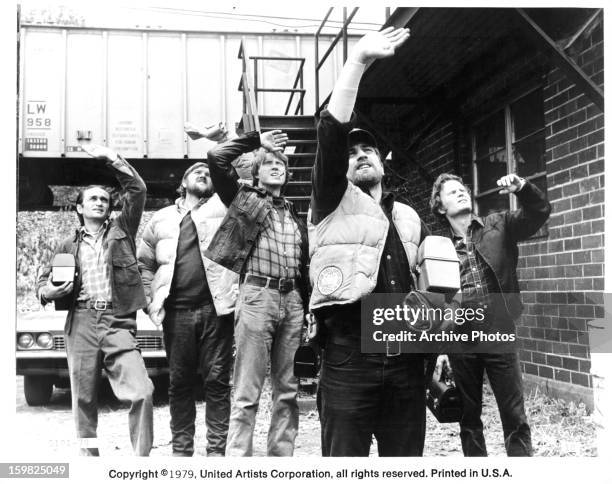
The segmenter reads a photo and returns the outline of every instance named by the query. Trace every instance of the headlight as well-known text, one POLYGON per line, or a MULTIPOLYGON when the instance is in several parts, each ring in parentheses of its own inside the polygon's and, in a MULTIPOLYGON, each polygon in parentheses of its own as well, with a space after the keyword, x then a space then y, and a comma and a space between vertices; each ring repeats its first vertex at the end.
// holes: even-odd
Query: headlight
POLYGON ((53 337, 48 333, 40 333, 37 338, 36 340, 37 344, 40 348, 47 349, 51 349, 53 346, 53 337))
POLYGON ((18 338, 17 343, 19 348, 24 349, 29 349, 34 343, 34 339, 31 333, 23 333, 18 336, 18 338))

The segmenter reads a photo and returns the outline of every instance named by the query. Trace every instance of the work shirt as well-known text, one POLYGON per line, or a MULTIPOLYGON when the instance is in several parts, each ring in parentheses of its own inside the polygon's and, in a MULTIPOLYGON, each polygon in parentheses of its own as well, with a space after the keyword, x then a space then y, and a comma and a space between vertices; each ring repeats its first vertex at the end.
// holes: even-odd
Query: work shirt
POLYGON ((107 251, 104 250, 104 240, 109 222, 107 219, 96 233, 90 233, 83 225, 79 231, 80 243, 79 256, 79 263, 82 276, 82 283, 80 292, 77 300, 81 301, 92 300, 97 300, 112 301, 112 293, 110 279, 110 269, 107 263, 107 251))

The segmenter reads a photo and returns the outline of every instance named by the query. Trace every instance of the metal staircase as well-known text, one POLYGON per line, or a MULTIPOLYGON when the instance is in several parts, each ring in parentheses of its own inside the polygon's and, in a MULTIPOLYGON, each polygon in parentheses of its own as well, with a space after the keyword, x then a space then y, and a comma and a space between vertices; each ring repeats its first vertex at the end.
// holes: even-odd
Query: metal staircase
POLYGON ((243 70, 238 90, 243 91, 243 117, 238 127, 246 131, 269 131, 275 129, 280 129, 288 135, 289 139, 285 152, 289 160, 289 166, 290 180, 285 190, 285 196, 293 202, 300 216, 305 219, 310 201, 311 185, 311 173, 314 162, 317 141, 316 137, 314 116, 303 115, 303 99, 305 91, 302 87, 298 88, 298 84, 303 86, 303 58, 294 58, 264 56, 249 57, 246 53, 243 39, 238 56, 243 60, 243 70), (250 62, 255 63, 254 72, 257 72, 257 61, 274 60, 301 61, 293 87, 285 89, 269 89, 259 86, 257 79, 251 80, 250 62), (258 115, 256 97, 259 92, 291 93, 284 115, 258 115), (296 107, 293 115, 289 115, 290 107, 296 93, 298 94, 296 107))
MULTIPOLYGON (((289 159, 289 170, 291 178, 285 190, 285 196, 293 202, 300 216, 305 219, 310 201, 312 168, 314 163, 317 143, 314 115, 304 115, 304 107, 303 68, 305 59, 300 57, 248 56, 246 49, 246 42, 243 37, 238 56, 242 61, 242 74, 238 88, 243 94, 243 116, 239 127, 245 131, 265 131, 280 129, 288 134, 289 140, 285 153, 289 159), (272 60, 299 62, 298 71, 292 86, 288 88, 266 88, 259 85, 258 72, 258 63, 272 60), (258 115, 257 96, 261 92, 290 93, 284 115, 258 115), (297 100, 293 115, 289 115, 294 98, 297 100), (253 80, 251 75, 252 71, 255 75, 253 80)), ((315 87, 316 109, 319 110, 319 72, 324 62, 330 55, 337 43, 342 39, 343 51, 343 62, 347 57, 347 27, 359 9, 355 7, 349 14, 347 8, 343 8, 343 25, 325 53, 319 58, 319 36, 333 9, 333 6, 328 11, 315 35, 315 87)))

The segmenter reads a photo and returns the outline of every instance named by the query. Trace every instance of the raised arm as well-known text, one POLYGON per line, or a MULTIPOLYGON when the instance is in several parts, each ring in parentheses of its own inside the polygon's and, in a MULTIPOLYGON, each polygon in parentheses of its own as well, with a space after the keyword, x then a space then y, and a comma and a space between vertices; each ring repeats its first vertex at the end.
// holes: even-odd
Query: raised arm
POLYGON ((348 158, 347 135, 353 127, 352 116, 360 81, 368 65, 376 59, 392 56, 397 48, 409 38, 408 29, 395 29, 390 27, 379 32, 371 32, 362 37, 354 47, 335 84, 327 109, 323 110, 317 127, 318 146, 312 176, 313 187, 311 200, 312 222, 317 224, 337 207, 347 187, 346 172, 348 168, 348 158))
POLYGON ((110 148, 92 144, 85 144, 81 146, 86 153, 97 159, 105 160, 107 165, 113 172, 121 187, 124 196, 121 214, 117 217, 116 222, 121 228, 135 238, 144 208, 146 200, 146 186, 143 180, 133 167, 122 157, 110 148))
POLYGON ((273 130, 260 135, 257 131, 250 132, 241 137, 230 140, 216 146, 209 151, 207 156, 211 178, 214 188, 225 205, 229 207, 239 189, 238 176, 234 168, 231 163, 237 158, 243 154, 261 147, 263 147, 270 151, 278 151, 282 150, 287 141, 287 135, 280 130, 273 130))
POLYGON ((517 196, 521 206, 518 210, 506 212, 506 222, 508 226, 508 234, 513 240, 518 241, 526 239, 536 233, 539 228, 544 224, 550 215, 551 211, 551 205, 546 199, 544 195, 534 184, 519 177, 515 174, 510 174, 501 178, 497 181, 497 185, 501 187, 500 194, 513 193, 517 196))

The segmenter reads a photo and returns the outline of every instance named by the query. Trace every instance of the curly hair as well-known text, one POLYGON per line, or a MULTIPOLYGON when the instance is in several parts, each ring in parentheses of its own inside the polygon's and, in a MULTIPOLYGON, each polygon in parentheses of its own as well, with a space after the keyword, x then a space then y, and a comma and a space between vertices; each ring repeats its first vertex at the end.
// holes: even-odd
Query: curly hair
POLYGON ((465 187, 470 197, 471 197, 471 190, 466 186, 461 177, 448 173, 443 173, 438 176, 433 185, 429 205, 431 213, 440 220, 445 221, 447 220, 444 214, 440 213, 439 209, 442 208, 442 204, 440 196, 440 193, 445 182, 453 180, 457 181, 465 187))

